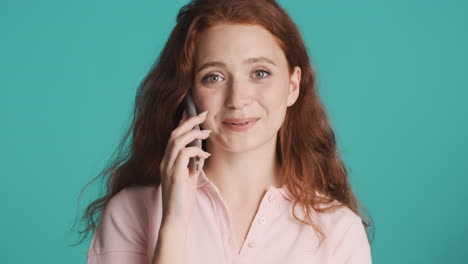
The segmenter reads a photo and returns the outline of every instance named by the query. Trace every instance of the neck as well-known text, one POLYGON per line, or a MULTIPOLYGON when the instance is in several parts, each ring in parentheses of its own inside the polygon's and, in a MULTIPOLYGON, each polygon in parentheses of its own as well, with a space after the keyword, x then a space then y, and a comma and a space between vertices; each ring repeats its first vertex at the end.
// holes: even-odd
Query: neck
POLYGON ((224 200, 232 206, 244 206, 247 204, 256 204, 263 196, 266 190, 271 186, 279 188, 281 184, 281 178, 280 167, 276 157, 276 136, 263 145, 247 151, 233 152, 217 146, 207 143, 207 151, 213 155, 205 161, 203 169, 206 175, 216 186, 219 190, 224 200))

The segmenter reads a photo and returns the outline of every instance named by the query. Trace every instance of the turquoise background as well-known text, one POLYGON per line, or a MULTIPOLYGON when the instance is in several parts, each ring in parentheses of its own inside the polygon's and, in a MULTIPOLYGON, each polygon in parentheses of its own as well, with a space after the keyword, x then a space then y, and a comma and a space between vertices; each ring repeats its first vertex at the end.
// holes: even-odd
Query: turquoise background
MULTIPOLYGON (((372 244, 373 263, 468 263, 468 194, 465 190, 468 186, 468 70, 468 1, 394 1, 359 0, 351 1, 283 1, 279 3, 284 6, 299 26, 311 54, 312 63, 318 74, 320 92, 336 132, 339 145, 357 195, 368 208, 375 222, 375 237, 372 244)), ((78 247, 67 247, 78 238, 68 232, 76 216, 98 194, 97 182, 88 190, 78 208, 77 201, 79 191, 103 168, 122 137, 138 85, 159 53, 175 23, 175 16, 185 1, 18 1, 8 0, 0 3, 0 47, 1 181, 1 263, 85 263, 90 238, 78 247)))

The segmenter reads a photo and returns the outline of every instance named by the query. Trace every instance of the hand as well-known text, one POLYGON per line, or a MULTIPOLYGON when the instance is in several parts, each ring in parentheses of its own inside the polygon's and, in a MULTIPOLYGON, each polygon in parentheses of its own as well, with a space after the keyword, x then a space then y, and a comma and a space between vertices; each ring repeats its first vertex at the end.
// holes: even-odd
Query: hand
POLYGON ((200 168, 203 168, 204 161, 211 155, 200 148, 196 146, 190 147, 185 147, 191 142, 196 139, 207 139, 211 131, 193 129, 193 127, 204 122, 207 114, 190 117, 189 118, 184 110, 182 118, 178 126, 172 132, 167 145, 164 156, 161 162, 160 167, 162 191, 163 213, 162 219, 164 224, 171 224, 182 225, 187 228, 190 221, 192 211, 194 204, 199 174, 201 170, 197 173, 190 171, 188 167, 190 157, 200 157, 200 168))

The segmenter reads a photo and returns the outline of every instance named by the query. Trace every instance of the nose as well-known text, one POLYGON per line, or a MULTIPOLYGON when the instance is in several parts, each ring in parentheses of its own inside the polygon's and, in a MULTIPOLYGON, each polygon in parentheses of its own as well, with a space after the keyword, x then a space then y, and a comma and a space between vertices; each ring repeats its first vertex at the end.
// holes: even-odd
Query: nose
POLYGON ((228 83, 228 87, 225 101, 226 107, 230 108, 241 109, 247 105, 251 104, 252 97, 251 93, 252 93, 251 89, 249 89, 248 83, 243 83, 240 79, 236 79, 232 78, 228 83))

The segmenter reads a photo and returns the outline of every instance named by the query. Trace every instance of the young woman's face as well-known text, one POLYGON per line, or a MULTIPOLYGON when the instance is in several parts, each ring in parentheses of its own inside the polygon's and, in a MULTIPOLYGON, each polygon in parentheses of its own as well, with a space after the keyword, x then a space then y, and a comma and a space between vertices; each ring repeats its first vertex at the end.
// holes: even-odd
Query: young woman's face
POLYGON ((252 25, 226 24, 217 24, 201 34, 197 43, 197 49, 195 60, 195 70, 193 92, 193 96, 198 112, 209 111, 205 122, 201 125, 202 129, 212 129, 208 142, 232 152, 238 152, 251 150, 263 145, 268 141, 274 139, 283 122, 287 108, 295 102, 299 94, 299 86, 301 71, 299 67, 295 67, 293 74, 289 76, 287 61, 283 52, 271 33, 260 26, 252 25), (230 128, 226 123, 233 118, 253 118, 258 119, 250 128, 242 131, 230 128))

